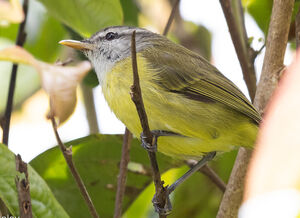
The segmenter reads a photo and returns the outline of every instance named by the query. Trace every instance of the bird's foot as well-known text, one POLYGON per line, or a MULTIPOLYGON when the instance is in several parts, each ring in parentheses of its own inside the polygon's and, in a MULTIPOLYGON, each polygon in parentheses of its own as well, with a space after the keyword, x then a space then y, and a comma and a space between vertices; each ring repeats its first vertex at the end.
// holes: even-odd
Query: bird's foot
POLYGON ((155 194, 152 200, 152 202, 156 212, 161 215, 169 215, 171 213, 172 209, 172 207, 171 202, 169 197, 170 193, 168 190, 168 187, 166 187, 166 189, 163 193, 165 194, 164 198, 165 200, 163 208, 161 205, 161 201, 158 199, 157 198, 157 194, 155 194))
POLYGON ((180 136, 182 135, 173 132, 162 130, 152 130, 151 132, 153 136, 153 140, 152 144, 146 141, 146 137, 147 138, 142 132, 140 136, 142 144, 141 144, 143 148, 147 150, 147 151, 156 152, 157 150, 157 143, 158 137, 163 136, 180 136))
POLYGON ((152 138, 153 142, 151 143, 147 142, 147 135, 146 137, 143 133, 143 131, 140 136, 141 140, 142 144, 141 142, 142 147, 148 151, 152 152, 156 152, 157 150, 157 138, 153 133, 153 140, 152 138))

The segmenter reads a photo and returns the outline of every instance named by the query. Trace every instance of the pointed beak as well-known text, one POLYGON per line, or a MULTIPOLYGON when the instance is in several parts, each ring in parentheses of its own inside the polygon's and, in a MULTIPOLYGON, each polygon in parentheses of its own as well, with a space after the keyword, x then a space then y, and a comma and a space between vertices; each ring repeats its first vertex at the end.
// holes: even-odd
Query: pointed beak
POLYGON ((59 42, 61 44, 78 50, 93 50, 94 46, 93 44, 87 42, 83 42, 75 40, 63 40, 59 42))

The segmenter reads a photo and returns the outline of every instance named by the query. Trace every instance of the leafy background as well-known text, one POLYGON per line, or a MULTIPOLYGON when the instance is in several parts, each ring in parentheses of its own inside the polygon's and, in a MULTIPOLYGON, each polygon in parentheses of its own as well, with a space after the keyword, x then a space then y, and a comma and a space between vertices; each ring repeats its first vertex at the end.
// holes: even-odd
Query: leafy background
MULTIPOLYGON (((39 0, 31 0, 28 15, 28 21, 26 27, 27 37, 25 48, 37 58, 45 62, 53 63, 59 59, 63 60, 70 56, 77 61, 85 58, 70 50, 61 48, 56 42, 66 38, 81 38, 88 37, 100 29, 112 25, 120 25, 155 26, 160 31, 165 23, 160 21, 160 16, 150 14, 149 1, 143 0, 138 1, 130 0, 39 0)), ((117 177, 121 152, 122 137, 118 135, 93 134, 79 139, 76 133, 72 133, 71 141, 65 143, 73 148, 74 160, 101 217, 112 217, 113 211, 117 177)), ((75 185, 60 151, 57 146, 45 151, 30 161, 30 178, 34 217, 80 217, 87 216, 88 211, 75 185)), ((151 182, 149 163, 146 153, 139 145, 138 141, 134 139, 131 151, 126 193, 124 204, 124 217, 155 217, 151 202, 155 190, 151 182)), ((185 183, 171 196, 173 204, 173 213, 168 217, 215 217, 223 193, 203 175, 198 173, 185 183)), ((178 14, 169 36, 173 40, 199 53, 209 59, 213 59, 211 48, 212 35, 208 28, 185 20, 178 14)), ((14 178, 16 174, 14 167, 14 155, 4 145, 0 145, 0 196, 13 215, 18 215, 18 210, 14 178)), ((15 116, 21 113, 27 103, 40 94, 40 80, 33 67, 21 65, 19 69, 14 103, 15 107, 15 116)), ((272 5, 272 0, 242 0, 244 9, 253 17, 261 30, 265 34, 268 27, 272 5)), ((174 160, 159 154, 159 164, 163 172, 163 179, 169 184, 189 169, 182 162, 174 160)), ((224 154, 209 164, 220 176, 223 180, 227 181, 236 155, 236 151, 224 154)), ((0 61, 0 116, 4 111, 11 68, 11 63, 0 61)), ((0 49, 13 45, 17 34, 18 24, 12 24, 4 27, 0 26, 0 49)), ((98 85, 96 75, 92 70, 84 79, 82 85, 90 89, 98 85)), ((161 17, 168 17, 172 1, 162 0, 157 0, 153 5, 157 4, 168 5, 166 12, 161 17)), ((298 0, 294 11, 296 14, 299 4, 298 0)), ((80 93, 79 100, 87 100, 80 93)), ((86 104, 86 108, 95 106, 86 104)), ((292 44, 294 37, 290 37, 292 44)))

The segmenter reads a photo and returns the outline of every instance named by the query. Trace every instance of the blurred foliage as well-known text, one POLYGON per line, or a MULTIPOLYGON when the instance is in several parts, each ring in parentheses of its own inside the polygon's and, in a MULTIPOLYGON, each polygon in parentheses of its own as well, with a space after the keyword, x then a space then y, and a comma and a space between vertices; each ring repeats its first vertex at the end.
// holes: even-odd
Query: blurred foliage
POLYGON ((0 26, 3 26, 8 25, 11 23, 21 23, 24 19, 24 13, 22 9, 22 7, 19 0, 10 0, 9 2, 7 1, 0 1, 0 26))
MULTIPOLYGON (((56 43, 68 36, 73 39, 82 39, 82 37, 88 37, 102 28, 112 25, 124 25, 138 26, 141 12, 139 8, 140 1, 132 0, 38 0, 30 0, 28 19, 26 26, 27 36, 25 48, 41 61, 54 62, 61 56, 69 56, 68 50, 64 49, 56 43)), ((112 217, 114 209, 114 204, 117 176, 119 168, 122 141, 121 136, 113 135, 93 135, 72 141, 66 144, 73 146, 73 158, 80 174, 83 179, 101 217, 112 217)), ((88 210, 69 171, 60 150, 56 147, 43 153, 30 162, 33 167, 48 184, 54 195, 71 217, 84 217, 89 216, 88 210)), ((151 202, 154 192, 147 153, 140 146, 138 141, 134 138, 131 153, 131 159, 127 181, 127 187, 123 205, 124 217, 130 218, 141 217, 158 217, 155 213, 151 202)), ((221 191, 206 177, 199 173, 197 173, 177 189, 171 197, 173 204, 173 211, 169 218, 186 217, 215 217, 222 195, 221 191)), ((170 36, 177 42, 209 59, 211 58, 211 34, 205 27, 176 18, 176 24, 170 36)), ((38 76, 33 68, 21 65, 18 70, 17 85, 14 102, 19 105, 40 87, 38 76)), ((270 0, 243 0, 248 10, 262 29, 266 29, 271 11, 270 0)), ((166 184, 171 184, 189 169, 185 166, 179 167, 179 162, 158 153, 158 162, 166 184)), ((209 164, 226 182, 232 169, 236 153, 235 151, 222 155, 209 164)), ((11 68, 12 63, 0 62, 0 99, 6 99, 11 68)), ((12 45, 17 35, 18 25, 11 25, 7 27, 0 27, 0 49, 12 45)), ((12 154, 5 150, 5 155, 1 154, 0 163, 1 176, 15 172, 12 166, 13 161, 12 154), (8 159, 6 164, 1 165, 1 161, 8 159)), ((5 195, 9 201, 4 201, 13 213, 17 208, 14 189, 10 189, 5 195)), ((98 80, 94 71, 90 71, 84 79, 84 83, 92 87, 98 85, 98 80)), ((56 202, 42 181, 38 191, 48 196, 46 200, 56 202)), ((52 217, 65 217, 58 202, 53 206, 44 206, 48 210, 54 209, 63 214, 52 217)), ((6 101, 0 101, 0 115, 3 111, 6 101)), ((11 174, 9 177, 8 185, 15 187, 11 174)), ((31 180, 34 192, 36 173, 31 180)), ((1 181, 0 188, 1 193, 1 184, 7 184, 1 181)), ((84 59, 81 55, 78 59, 84 59)), ((37 215, 36 217, 46 217, 37 215)))
POLYGON ((105 27, 114 25, 118 25, 122 24, 123 18, 123 13, 121 5, 119 1, 120 0, 64 0, 38 0, 42 2, 47 9, 50 14, 63 23, 67 25, 84 37, 89 37, 96 32, 105 27))
MULTIPOLYGON (((249 14, 253 17, 257 24, 264 33, 266 37, 268 30, 269 24, 271 16, 273 3, 273 0, 242 0, 243 7, 244 7, 249 14)), ((289 35, 289 40, 294 40, 295 38, 295 18, 298 11, 300 5, 300 1, 295 1, 294 8, 292 15, 291 25, 289 35)))
POLYGON ((212 37, 210 31, 205 27, 201 25, 196 25, 195 23, 191 22, 183 21, 183 24, 180 30, 175 31, 175 34, 178 36, 180 44, 195 52, 199 54, 208 60, 212 59, 211 58, 211 47, 212 37))
MULTIPOLYGON (((28 171, 30 183, 30 192, 31 198, 32 212, 34 217, 52 218, 54 217, 65 218, 69 217, 63 208, 58 202, 53 195, 53 194, 46 183, 30 165, 28 165, 28 171)), ((0 197, 3 201, 13 216, 17 217, 19 214, 19 209, 17 192, 15 183, 15 179, 17 174, 15 160, 15 155, 10 151, 8 149, 6 145, 0 144, 0 183, 0 197)), ((22 178, 22 174, 18 176, 22 178)))
MULTIPOLYGON (((49 62, 54 62, 57 58, 60 51, 60 46, 56 43, 65 36, 66 32, 58 21, 48 15, 42 5, 33 0, 30 3, 26 28, 27 37, 24 47, 37 58, 49 62)), ((40 87, 39 77, 34 68, 27 66, 20 65, 18 71, 14 103, 15 108, 19 106, 29 97, 33 95, 40 87)), ((0 103, 0 115, 4 112, 8 90, 10 75, 12 64, 7 62, 0 62, 0 99, 4 99, 0 103)), ((13 24, 7 27, 0 27, 0 49, 13 45, 17 34, 18 28, 18 24, 13 24)))
MULTIPOLYGON (((113 217, 115 195, 120 159, 121 157, 122 137, 117 135, 92 135, 87 137, 82 138, 66 143, 66 145, 72 145, 73 156, 73 160, 84 182, 97 210, 102 217, 113 217)), ((41 176, 46 181, 56 197, 71 217, 85 217, 89 212, 85 202, 84 202, 59 148, 55 147, 45 152, 33 159, 30 163, 33 167, 41 176)), ((123 204, 125 210, 145 187, 152 181, 148 156, 144 149, 140 146, 140 142, 134 138, 130 152, 130 157, 129 172, 127 178, 127 182, 126 191, 123 204)), ((162 173, 167 169, 179 163, 161 154, 157 154, 162 173)))
POLYGON ((137 1, 133 0, 120 0, 120 2, 122 6, 124 16, 124 20, 123 24, 125 25, 132 26, 138 26, 138 16, 139 10, 135 2, 137 1))
MULTIPOLYGON (((200 173, 195 173, 194 175, 177 188, 171 196, 171 200, 173 208, 172 212, 167 218, 180 218, 184 217, 195 218, 212 218, 216 216, 223 194, 207 177, 200 173)), ((153 206, 151 201, 154 194, 154 187, 152 183, 142 192, 136 200, 124 214, 123 218, 148 217, 158 217, 154 212, 153 206)), ((225 153, 218 157, 213 162, 212 160, 209 164, 218 174, 223 181, 228 181, 234 162, 235 158, 237 154, 237 150, 225 153)), ((168 184, 171 184, 188 170, 188 166, 181 166, 183 167, 171 169, 162 175, 162 179, 168 184)))

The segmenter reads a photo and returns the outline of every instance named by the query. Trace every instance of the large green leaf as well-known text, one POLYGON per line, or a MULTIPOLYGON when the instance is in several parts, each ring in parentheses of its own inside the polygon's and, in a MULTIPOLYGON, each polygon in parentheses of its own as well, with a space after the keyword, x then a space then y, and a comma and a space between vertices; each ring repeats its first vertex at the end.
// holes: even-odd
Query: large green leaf
MULTIPOLYGON (((69 216, 57 201, 53 195, 51 191, 45 182, 36 172, 31 166, 28 166, 29 179, 30 183, 30 192, 31 196, 32 210, 34 217, 41 217, 45 218, 47 217, 51 218, 56 217, 64 218, 69 216)), ((13 215, 18 217, 19 213, 18 199, 15 182, 15 178, 17 174, 16 170, 15 161, 15 156, 12 152, 8 150, 7 146, 0 144, 0 197, 13 215)))
MULTIPOLYGON (((117 177, 119 170, 119 164, 121 155, 122 137, 114 135, 92 135, 87 137, 83 138, 67 143, 67 145, 72 145, 73 155, 73 159, 78 170, 101 217, 113 217, 114 205, 117 177)), ((70 173, 65 161, 57 146, 45 152, 34 159, 30 163, 35 169, 47 182, 57 199, 64 207, 71 217, 87 217, 89 213, 87 208, 70 173)), ((127 179, 127 186, 124 201, 124 211, 131 203, 148 184, 152 181, 147 153, 140 145, 140 143, 134 138, 130 153, 130 158, 129 171, 127 179)), ((159 165, 162 172, 169 167, 174 166, 175 162, 171 158, 158 154, 159 165)))
POLYGON ((118 25, 122 24, 123 19, 123 15, 121 5, 119 0, 59 0, 39 0, 47 8, 48 12, 63 23, 69 26, 80 34, 84 37, 90 37, 94 33, 105 27, 114 25, 118 25))

